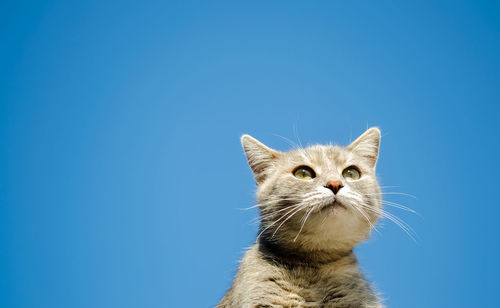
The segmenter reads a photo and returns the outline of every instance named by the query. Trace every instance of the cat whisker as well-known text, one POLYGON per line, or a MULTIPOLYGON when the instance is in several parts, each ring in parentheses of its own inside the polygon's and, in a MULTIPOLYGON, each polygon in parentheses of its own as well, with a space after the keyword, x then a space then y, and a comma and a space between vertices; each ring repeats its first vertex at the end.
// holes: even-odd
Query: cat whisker
POLYGON ((324 216, 324 217, 320 225, 320 229, 321 228, 323 227, 326 220, 330 214, 330 212, 329 212, 325 215, 324 216))
POLYGON ((384 200, 381 202, 385 205, 393 207, 407 211, 415 214, 421 216, 419 213, 414 210, 410 208, 397 203, 390 201, 384 200))
POLYGON ((272 134, 275 136, 281 138, 293 148, 296 149, 301 149, 302 147, 302 146, 296 143, 290 139, 283 136, 276 134, 272 134))
MULTIPOLYGON (((297 204, 288 206, 279 210, 264 214, 254 219, 255 220, 259 219, 262 220, 273 216, 280 212, 290 209, 290 210, 276 220, 259 233, 258 238, 268 229, 272 226, 277 223, 291 213, 290 217, 286 218, 284 222, 296 214, 292 212, 297 208, 301 208, 305 206, 321 194, 317 192, 311 192, 303 195, 305 196, 309 196, 297 204)), ((287 200, 284 198, 276 199, 276 202, 287 200)), ((273 237, 277 231, 282 225, 281 223, 280 225, 273 234, 273 237)), ((299 199, 294 198, 290 198, 291 202, 299 199)))
MULTIPOLYGON (((401 195, 411 197, 411 198, 418 199, 415 195, 410 194, 401 192, 386 192, 382 191, 381 194, 384 195, 401 195)), ((366 193, 363 195, 368 196, 379 195, 379 193, 366 193)))
POLYGON ((293 241, 295 242, 299 236, 301 232, 302 231, 305 224, 310 215, 313 211, 315 208, 316 207, 311 207, 311 209, 307 211, 305 215, 305 219, 303 221, 301 225, 301 227, 299 231, 293 241))
MULTIPOLYGON (((382 203, 385 205, 393 207, 410 212, 415 214, 421 217, 421 215, 416 211, 408 207, 398 203, 391 201, 386 200, 382 200, 382 203)), ((372 194, 363 194, 366 196, 370 196, 372 194)))
MULTIPOLYGON (((384 195, 400 195, 410 197, 414 199, 419 199, 416 196, 411 194, 402 192, 398 192, 388 191, 389 192, 382 191, 381 194, 384 195)), ((375 195, 376 194, 372 194, 371 195, 375 195)), ((368 194, 366 195, 370 195, 370 194, 368 194)))
POLYGON ((287 215, 289 216, 281 222, 277 229, 273 232, 272 237, 274 237, 274 236, 284 223, 287 221, 297 213, 303 209, 308 205, 309 205, 310 201, 313 200, 316 195, 314 195, 306 199, 300 203, 297 209, 293 209, 288 212, 284 215, 281 217, 283 217, 287 215), (287 214, 292 213, 289 215, 287 214), (293 214, 292 212, 293 210, 293 214))
POLYGON ((368 223, 372 229, 373 229, 377 232, 379 233, 379 231, 372 222, 366 214, 367 213, 364 213, 361 209, 354 205, 353 208, 355 208, 365 219, 368 223))
MULTIPOLYGON (((385 205, 393 207, 410 212, 422 217, 418 212, 413 209, 398 203, 391 201, 386 200, 382 200, 382 203, 385 205)), ((416 199, 417 198, 413 195, 399 192, 383 192, 382 194, 402 195, 411 197, 416 199)), ((368 196, 377 195, 379 195, 375 193, 373 194, 364 194, 362 195, 368 196)))
POLYGON ((380 185, 379 187, 382 188, 400 188, 400 186, 384 186, 380 185))
MULTIPOLYGON (((367 210, 371 211, 381 216, 381 217, 389 219, 409 235, 409 237, 416 242, 416 238, 417 234, 405 221, 391 213, 388 212, 383 209, 374 208, 361 200, 358 204, 363 208, 367 210)), ((395 207, 401 209, 414 213, 418 215, 418 213, 410 208, 390 201, 382 200, 382 204, 389 206, 395 207)), ((353 197, 358 200, 362 199, 359 194, 355 194, 353 197)), ((373 224, 369 223, 374 228, 373 224)), ((355 209, 359 210, 356 206, 355 209)), ((369 193, 364 195, 370 195, 369 193)))
POLYGON ((274 236, 284 223, 287 221, 297 213, 301 210, 307 206, 307 204, 303 204, 305 205, 302 205, 296 210, 291 214, 284 220, 281 223, 275 231, 273 232, 272 237, 274 237, 274 236))
MULTIPOLYGON (((264 232, 270 228, 275 224, 279 222, 279 221, 285 217, 290 213, 292 212, 298 207, 302 206, 300 202, 299 204, 295 205, 294 205, 292 209, 281 216, 276 220, 270 224, 258 234, 257 238, 261 238, 260 237, 264 232)), ((273 235, 274 237, 274 234, 273 235)))
POLYGON ((403 229, 408 236, 415 242, 418 243, 417 238, 416 240, 417 235, 409 225, 403 220, 387 212, 385 212, 382 216, 392 221, 402 229, 403 229))
POLYGON ((294 135, 298 142, 298 144, 299 144, 302 149, 303 147, 303 146, 300 139, 298 132, 298 129, 297 124, 298 123, 294 122, 293 127, 294 135))
POLYGON ((302 210, 314 200, 321 196, 322 194, 318 192, 312 192, 304 194, 304 196, 309 196, 303 200, 303 201, 299 203, 293 208, 280 217, 278 219, 261 231, 257 237, 258 238, 268 229, 278 222, 282 219, 285 218, 276 229, 271 237, 274 237, 283 224, 286 222, 296 214, 302 210))
MULTIPOLYGON (((347 205, 349 205, 359 212, 365 219, 368 222, 369 226, 377 232, 380 233, 379 231, 373 223, 365 213, 357 206, 356 202, 346 202, 347 205)), ((356 193, 352 197, 358 201, 360 205, 364 203, 360 195, 356 193)))
MULTIPOLYGON (((293 207, 295 207, 298 205, 292 205, 285 207, 281 209, 268 213, 263 214, 259 217, 262 218, 266 218, 276 215, 276 214, 286 210, 293 207)), ((258 216, 257 219, 259 218, 258 216)))
POLYGON ((418 243, 417 239, 415 238, 418 237, 418 236, 414 230, 402 219, 398 217, 393 214, 381 209, 374 208, 364 203, 360 203, 359 205, 363 208, 367 210, 371 211, 379 215, 383 218, 387 218, 388 219, 394 223, 404 231, 414 242, 418 243))
POLYGON ((287 212, 281 216, 276 220, 265 228, 265 229, 261 231, 257 237, 258 238, 268 229, 274 225, 274 224, 278 223, 281 219, 285 218, 288 214, 292 213, 289 217, 285 219, 275 231, 272 236, 274 236, 277 231, 282 225, 283 223, 296 213, 296 212, 294 212, 298 207, 298 211, 297 212, 300 211, 303 207, 307 205, 310 200, 310 198, 306 198, 306 199, 293 206, 292 209, 287 212))
POLYGON ((250 207, 244 208, 238 208, 238 210, 249 210, 253 208, 255 208, 262 207, 267 205, 284 201, 298 201, 302 199, 296 198, 278 198, 280 199, 270 200, 269 200, 265 202, 258 203, 250 207))
POLYGON ((383 195, 401 195, 410 197, 415 199, 419 199, 416 196, 411 194, 399 192, 382 192, 383 195))

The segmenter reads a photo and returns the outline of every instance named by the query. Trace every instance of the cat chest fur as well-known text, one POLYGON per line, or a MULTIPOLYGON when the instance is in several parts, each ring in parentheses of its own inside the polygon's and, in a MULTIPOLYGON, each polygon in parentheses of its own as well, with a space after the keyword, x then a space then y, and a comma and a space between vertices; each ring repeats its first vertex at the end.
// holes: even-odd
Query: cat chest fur
POLYGON ((231 289, 218 307, 311 307, 345 307, 381 307, 369 286, 358 269, 354 255, 350 254, 332 263, 315 266, 282 264, 278 261, 263 258, 257 244, 248 251, 243 259, 237 276, 231 289))

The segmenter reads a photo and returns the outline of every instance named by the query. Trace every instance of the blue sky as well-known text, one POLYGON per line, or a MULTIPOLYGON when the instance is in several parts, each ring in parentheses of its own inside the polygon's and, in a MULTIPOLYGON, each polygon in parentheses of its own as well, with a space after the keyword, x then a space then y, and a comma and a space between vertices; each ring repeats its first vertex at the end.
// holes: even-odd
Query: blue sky
POLYGON ((257 233, 256 210, 237 210, 254 204, 255 185, 239 143, 240 135, 247 132, 278 151, 291 148, 279 135, 306 144, 333 142, 346 145, 369 126, 379 126, 384 133, 377 173, 386 192, 404 192, 417 197, 387 194, 385 199, 414 208, 421 216, 391 208, 387 209, 410 224, 418 235, 417 244, 391 222, 381 221, 380 231, 356 249, 362 268, 390 307, 492 307, 497 299, 500 254, 498 246, 498 183, 499 163, 500 7, 494 1, 269 1, 255 2, 185 1, 31 1, 4 1, 0 6, 0 218, 0 307, 213 307, 229 287, 245 247, 250 247, 257 233))

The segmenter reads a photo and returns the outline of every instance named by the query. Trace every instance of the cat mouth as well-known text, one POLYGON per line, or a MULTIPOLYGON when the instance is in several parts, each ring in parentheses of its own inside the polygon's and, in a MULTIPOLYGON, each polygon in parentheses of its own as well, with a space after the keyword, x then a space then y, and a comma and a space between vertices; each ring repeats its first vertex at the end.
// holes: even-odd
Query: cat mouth
POLYGON ((337 209, 341 208, 343 209, 347 209, 347 207, 343 204, 337 200, 335 200, 333 201, 328 203, 324 205, 321 209, 321 211, 328 209, 337 209))

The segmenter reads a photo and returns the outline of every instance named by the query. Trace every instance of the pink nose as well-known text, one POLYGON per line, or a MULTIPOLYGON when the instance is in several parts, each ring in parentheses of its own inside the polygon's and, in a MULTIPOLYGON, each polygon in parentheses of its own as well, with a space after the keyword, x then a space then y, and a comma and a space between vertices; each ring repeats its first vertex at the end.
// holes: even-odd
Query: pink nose
POLYGON ((337 180, 338 181, 329 181, 325 187, 331 190, 335 194, 343 187, 342 182, 337 180))

